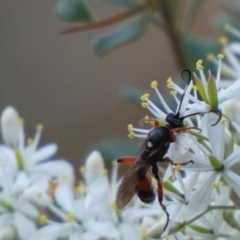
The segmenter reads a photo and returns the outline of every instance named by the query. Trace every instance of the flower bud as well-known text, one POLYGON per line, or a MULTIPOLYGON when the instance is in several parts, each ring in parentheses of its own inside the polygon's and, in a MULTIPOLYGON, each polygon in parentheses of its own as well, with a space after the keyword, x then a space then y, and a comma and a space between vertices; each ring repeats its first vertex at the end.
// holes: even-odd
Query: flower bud
POLYGON ((3 111, 1 117, 1 129, 2 139, 4 143, 8 145, 13 147, 18 145, 18 139, 20 127, 20 119, 18 113, 12 106, 7 106, 3 111))
POLYGON ((104 161, 101 155, 98 151, 93 151, 88 157, 86 161, 85 168, 85 174, 84 174, 87 186, 89 186, 100 177, 103 175, 104 169, 104 161))

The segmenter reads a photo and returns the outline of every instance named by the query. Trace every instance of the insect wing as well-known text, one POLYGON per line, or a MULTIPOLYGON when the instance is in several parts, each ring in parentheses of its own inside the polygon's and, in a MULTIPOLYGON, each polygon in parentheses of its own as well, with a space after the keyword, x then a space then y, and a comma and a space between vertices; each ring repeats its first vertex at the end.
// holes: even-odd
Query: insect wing
POLYGON ((119 209, 121 209, 125 207, 130 201, 133 197, 137 190, 137 186, 141 180, 145 175, 151 166, 146 162, 142 160, 142 156, 144 153, 144 151, 141 151, 136 158, 135 162, 131 165, 125 176, 123 178, 118 189, 117 193, 116 204, 119 209))

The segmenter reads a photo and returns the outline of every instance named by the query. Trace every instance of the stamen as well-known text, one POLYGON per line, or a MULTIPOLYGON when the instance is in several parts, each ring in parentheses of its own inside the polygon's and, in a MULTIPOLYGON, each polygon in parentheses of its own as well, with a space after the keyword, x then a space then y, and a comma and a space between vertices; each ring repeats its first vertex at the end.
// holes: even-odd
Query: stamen
POLYGON ((47 220, 48 220, 46 215, 44 214, 40 216, 39 220, 39 224, 42 225, 46 224, 47 220))
POLYGON ((145 93, 147 94, 142 95, 141 99, 142 101, 146 101, 147 98, 149 98, 149 94, 145 93))
POLYGON ((128 137, 131 139, 133 139, 135 135, 134 132, 132 132, 128 134, 128 137))
POLYGON ((228 38, 224 36, 223 36, 219 38, 219 43, 223 45, 226 45, 228 42, 228 38))
POLYGON ((85 167, 83 166, 82 165, 79 169, 79 173, 82 174, 86 173, 85 172, 85 167))
POLYGON ((175 90, 169 92, 171 93, 169 94, 173 95, 177 95, 177 91, 173 91, 175 90))
POLYGON ((67 220, 70 222, 74 220, 74 218, 72 214, 70 213, 68 213, 67 216, 67 220))
POLYGON ((203 61, 201 59, 197 61, 196 65, 196 69, 199 70, 203 70, 204 68, 202 65, 203 61))
POLYGON ((127 128, 129 133, 133 132, 133 125, 132 124, 128 124, 127 128))
POLYGON ((180 171, 182 167, 179 163, 175 168, 177 171, 180 171))
POLYGON ((210 53, 211 54, 207 54, 207 60, 211 61, 215 60, 215 58, 214 54, 210 53))
POLYGON ((149 106, 150 105, 146 102, 142 102, 142 107, 144 108, 148 108, 149 106))
POLYGON ((157 88, 158 83, 157 82, 155 79, 153 82, 152 80, 151 86, 153 89, 157 88))
POLYGON ((212 186, 213 188, 217 188, 218 187, 218 183, 216 182, 212 182, 212 186))
POLYGON ((219 54, 216 56, 220 59, 224 59, 224 55, 223 54, 219 54))

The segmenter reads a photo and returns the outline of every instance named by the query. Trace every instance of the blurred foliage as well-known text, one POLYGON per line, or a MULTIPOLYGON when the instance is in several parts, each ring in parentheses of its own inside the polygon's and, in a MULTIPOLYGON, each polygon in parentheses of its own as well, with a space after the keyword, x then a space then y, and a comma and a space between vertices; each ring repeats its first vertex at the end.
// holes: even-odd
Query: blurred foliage
MULTIPOLYGON (((90 0, 59 0, 55 9, 56 13, 60 19, 70 22, 79 22, 80 24, 62 31, 62 34, 68 34, 86 31, 113 26, 113 29, 103 33, 93 41, 93 47, 96 53, 100 56, 104 56, 115 49, 127 44, 134 42, 147 33, 147 25, 152 24, 155 26, 167 36, 172 47, 179 70, 184 68, 195 69, 195 64, 198 59, 206 60, 207 55, 210 53, 216 56, 221 52, 222 46, 219 41, 208 39, 193 33, 192 29, 200 11, 204 8, 208 6, 208 1, 202 0, 141 0, 98 0, 104 4, 107 4, 120 6, 123 10, 118 14, 101 19, 95 18, 96 13, 93 13, 88 4, 90 0)), ((225 35, 228 39, 234 40, 234 36, 223 30, 226 23, 236 26, 240 19, 240 2, 232 0, 227 1, 219 0, 218 2, 227 15, 220 14, 217 18, 213 19, 215 24, 214 25, 220 36, 225 35)), ((136 150, 140 147, 140 144, 135 144, 135 140, 131 142, 119 139, 103 142, 98 146, 98 150, 102 153, 107 161, 111 161, 122 154, 136 154, 136 150)), ((122 91, 122 97, 139 106, 141 104, 140 97, 145 91, 130 89, 122 91)), ((204 70, 213 69, 215 67, 211 61, 204 61, 204 70)), ((169 98, 172 102, 171 107, 175 104, 173 100, 169 98)), ((157 105, 158 103, 156 99, 152 99, 157 105)), ((161 43, 158 47, 161 48, 161 43)))

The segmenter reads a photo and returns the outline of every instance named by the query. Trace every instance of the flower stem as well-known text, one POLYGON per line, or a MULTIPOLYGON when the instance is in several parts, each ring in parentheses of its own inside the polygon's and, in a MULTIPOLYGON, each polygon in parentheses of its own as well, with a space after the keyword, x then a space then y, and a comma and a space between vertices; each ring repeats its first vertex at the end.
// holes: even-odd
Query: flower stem
POLYGON ((62 34, 66 34, 78 32, 82 31, 86 31, 99 28, 106 27, 113 24, 120 22, 129 18, 139 13, 144 10, 148 7, 148 4, 146 3, 144 4, 135 6, 132 8, 124 12, 117 15, 112 16, 105 19, 85 24, 71 28, 65 30, 59 33, 62 34))
POLYGON ((188 66, 187 61, 183 52, 183 50, 181 44, 181 40, 180 35, 177 31, 174 25, 173 19, 171 15, 169 3, 168 5, 169 0, 160 0, 160 4, 162 8, 161 14, 165 21, 166 26, 165 29, 167 33, 173 49, 176 58, 177 64, 180 69, 185 68, 188 66))

